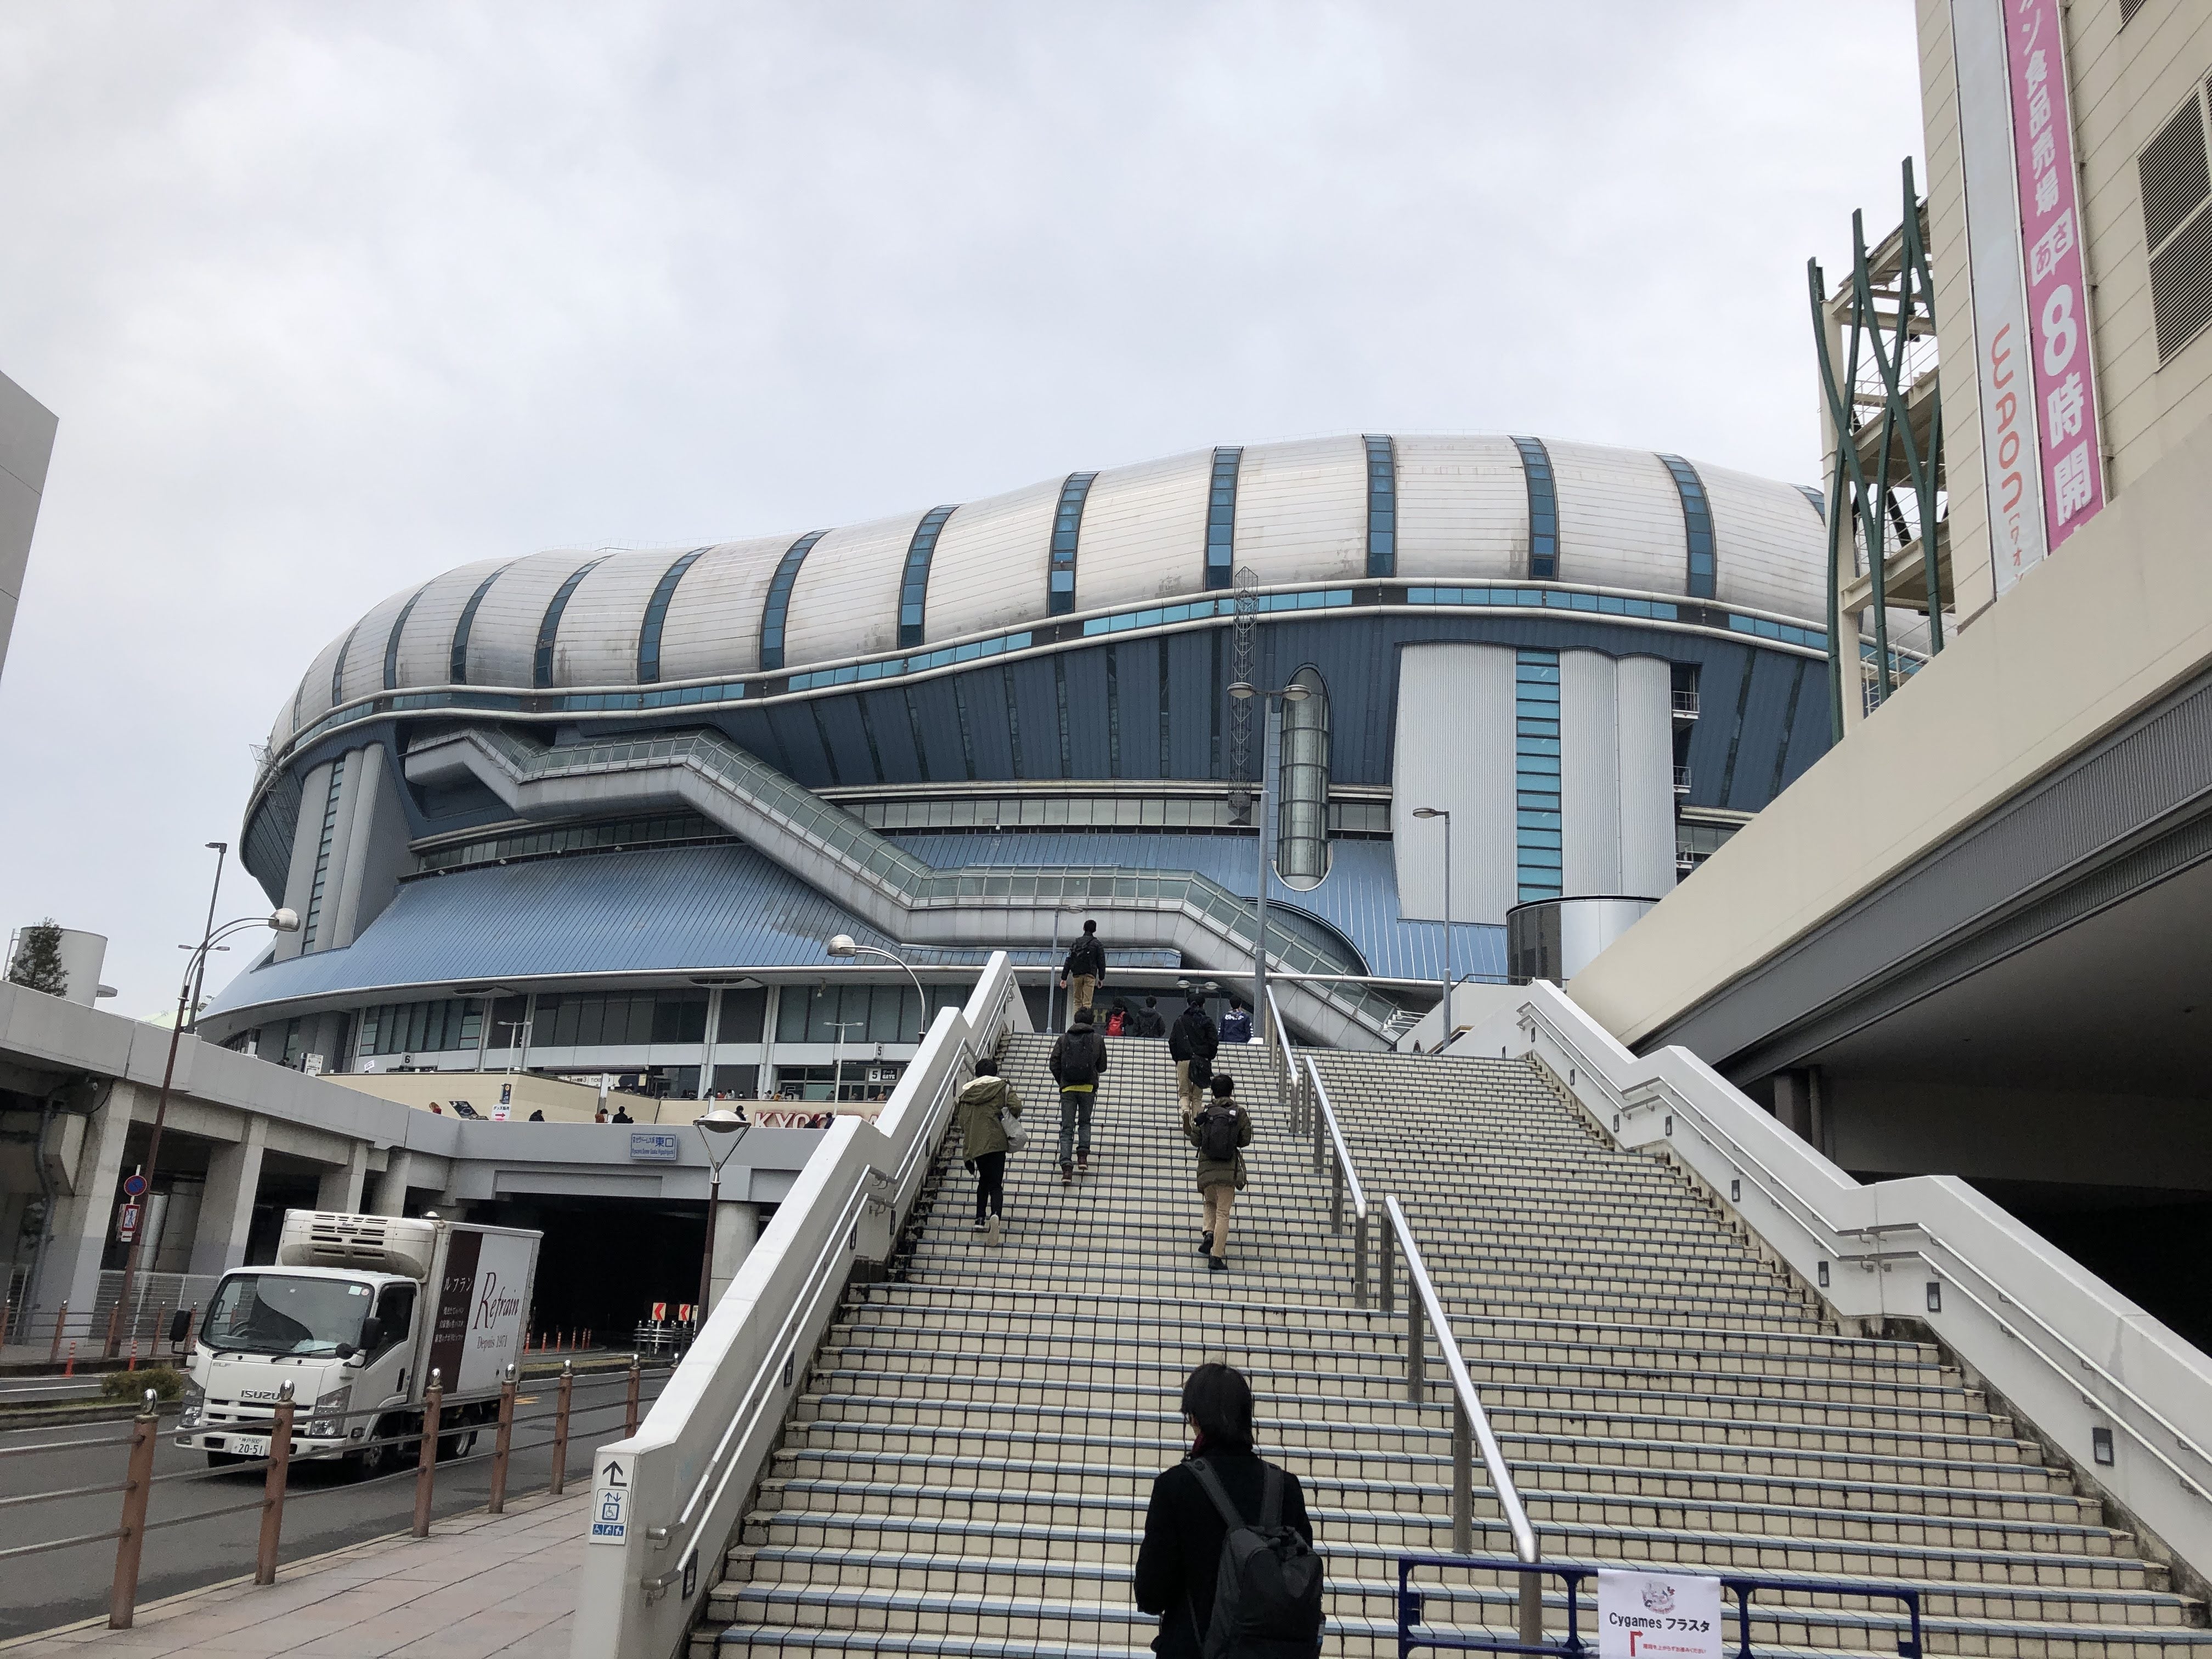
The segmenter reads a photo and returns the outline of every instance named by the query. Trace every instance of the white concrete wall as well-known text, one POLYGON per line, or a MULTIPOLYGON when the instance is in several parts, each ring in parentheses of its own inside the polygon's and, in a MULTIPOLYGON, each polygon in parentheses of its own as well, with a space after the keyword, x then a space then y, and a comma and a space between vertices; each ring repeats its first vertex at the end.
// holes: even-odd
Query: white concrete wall
POLYGON ((56 416, 3 374, 0 374, 0 670, 3 670, 15 615, 19 605, 29 549, 42 496, 58 423, 56 416))
POLYGON ((1408 647, 1401 652, 1393 776, 1401 781, 1391 802, 1394 854, 1402 915, 1439 921, 1443 916, 1443 827, 1437 820, 1414 820, 1411 812, 1425 805, 1451 811, 1452 921, 1502 924, 1506 908, 1516 902, 1514 650, 1480 645, 1437 644, 1408 647))

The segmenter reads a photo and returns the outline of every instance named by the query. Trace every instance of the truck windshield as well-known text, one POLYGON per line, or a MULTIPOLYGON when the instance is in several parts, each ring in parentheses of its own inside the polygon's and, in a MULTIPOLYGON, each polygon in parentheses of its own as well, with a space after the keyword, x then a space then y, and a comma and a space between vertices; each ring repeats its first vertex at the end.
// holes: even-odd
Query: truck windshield
POLYGON ((218 1350, 276 1354, 315 1354, 333 1352, 340 1344, 358 1346, 363 1319, 374 1307, 370 1285, 356 1282, 270 1273, 236 1273, 224 1279, 202 1330, 202 1340, 218 1350))

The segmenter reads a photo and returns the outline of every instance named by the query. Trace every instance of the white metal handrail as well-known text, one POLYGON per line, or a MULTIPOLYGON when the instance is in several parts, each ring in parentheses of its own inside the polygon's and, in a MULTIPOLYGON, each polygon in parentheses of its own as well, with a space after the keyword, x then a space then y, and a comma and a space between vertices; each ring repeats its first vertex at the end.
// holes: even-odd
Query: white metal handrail
POLYGON ((1461 1038, 1460 1052, 1525 1052, 1546 1061, 1601 1130, 1623 1146, 1669 1146, 1796 1273, 1818 1287, 1840 1316, 1920 1320, 2199 1573, 2212 1569, 2212 1452, 2182 1424, 2212 1420, 2212 1361, 1952 1176, 1908 1177, 1863 1186, 1684 1049, 1633 1056, 1553 984, 1537 982, 1517 1005, 1461 1038), (1770 1207, 1771 1219, 1745 1204, 1747 1185, 1770 1207), (1885 1234, 1917 1233, 1920 1243, 1883 1245, 1885 1234), (1988 1236, 1970 1255, 1958 1230, 1988 1236), (2174 1453, 2208 1467, 2192 1471, 2174 1453))
POLYGON ((1304 1103, 1297 1097, 1300 1075, 1286 1024, 1281 1016, 1272 983, 1266 987, 1264 1015, 1269 1035, 1270 1060, 1276 1075, 1279 1097, 1285 1100, 1291 1109, 1293 1133, 1297 1132, 1304 1103))

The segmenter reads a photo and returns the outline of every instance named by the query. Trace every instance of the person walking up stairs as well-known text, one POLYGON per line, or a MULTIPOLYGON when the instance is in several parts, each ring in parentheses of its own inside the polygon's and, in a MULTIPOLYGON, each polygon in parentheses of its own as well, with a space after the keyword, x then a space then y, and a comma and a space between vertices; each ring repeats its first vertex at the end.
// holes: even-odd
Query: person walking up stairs
POLYGON ((1004 1119, 1007 1113, 1018 1120, 1024 1106, 1013 1086, 1000 1077, 997 1059, 986 1055, 975 1060, 975 1075, 957 1097, 955 1112, 966 1168, 978 1176, 975 1225, 994 1246, 1001 1242, 1004 1173, 1012 1139, 1004 1119))
POLYGON ((1211 1079, 1211 1102, 1202 1112, 1183 1117, 1184 1133, 1199 1152, 1195 1181, 1201 1206, 1201 1241, 1199 1254, 1208 1255, 1211 1271, 1227 1272, 1227 1243, 1231 1213, 1237 1194, 1248 1182, 1243 1149, 1251 1144, 1254 1128, 1249 1115, 1234 1098, 1235 1079, 1225 1072, 1211 1079))
POLYGON ((1058 1151, 1062 1184, 1072 1184, 1077 1168, 1088 1169, 1097 1086, 1109 1066, 1104 1039, 1095 1029, 1093 1010, 1086 1006, 1077 1010, 1073 1028, 1053 1043, 1048 1063, 1050 1073, 1060 1090, 1061 1103, 1058 1151))

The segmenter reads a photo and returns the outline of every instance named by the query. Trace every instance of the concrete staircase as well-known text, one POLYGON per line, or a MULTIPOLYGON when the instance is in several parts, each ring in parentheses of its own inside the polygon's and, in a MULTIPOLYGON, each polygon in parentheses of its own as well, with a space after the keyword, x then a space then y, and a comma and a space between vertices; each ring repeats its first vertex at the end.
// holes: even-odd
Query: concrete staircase
MULTIPOLYGON (((888 1281, 855 1289, 804 1383, 780 1449, 693 1638, 693 1651, 1119 1656, 1146 1647, 1155 1626, 1131 1604, 1130 1577, 1151 1481, 1186 1445, 1175 1401, 1184 1374, 1204 1358, 1239 1365, 1258 1395, 1261 1449, 1299 1474, 1330 1571, 1329 1654, 1393 1655, 1396 1554, 1449 1550, 1450 1407, 1440 1386, 1420 1407, 1405 1401, 1403 1316, 1352 1307, 1350 1236, 1329 1233, 1327 1187, 1287 1133, 1256 1046, 1223 1052, 1258 1125, 1224 1275, 1196 1255, 1196 1202, 1164 1043, 1114 1040, 1086 1175, 1063 1188, 1053 1159, 1058 1100, 1043 1070, 1048 1037, 1012 1038, 1004 1066, 1030 1105, 1032 1139, 1009 1161, 1006 1241, 991 1248, 972 1229, 973 1179, 943 1158, 888 1281)), ((1929 1651, 2020 1659, 2132 1659, 2212 1644, 2201 1605, 2187 1598, 1927 1345, 1840 1335, 1671 1169, 1607 1148, 1532 1069, 1514 1063, 1329 1053, 1322 1066, 1370 1196, 1395 1191, 1413 1219, 1549 1559, 1903 1582, 1923 1588, 1929 1651)), ((1759 1652, 1895 1652, 1902 1611, 1887 1598, 1808 1595, 1754 1603, 1759 1652)), ((1451 1569, 1424 1575, 1431 1621, 1511 1634, 1514 1588, 1494 1573, 1451 1569)), ((1477 1492, 1477 1553, 1510 1553, 1492 1501, 1477 1492)), ((1564 1633, 1564 1596, 1550 1595, 1551 1631, 1564 1633)))

